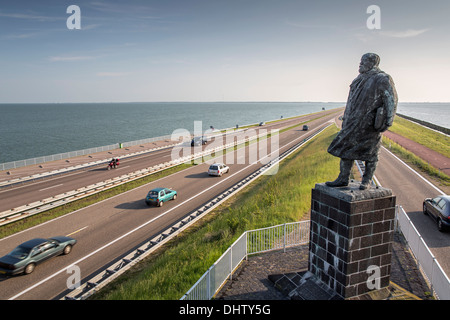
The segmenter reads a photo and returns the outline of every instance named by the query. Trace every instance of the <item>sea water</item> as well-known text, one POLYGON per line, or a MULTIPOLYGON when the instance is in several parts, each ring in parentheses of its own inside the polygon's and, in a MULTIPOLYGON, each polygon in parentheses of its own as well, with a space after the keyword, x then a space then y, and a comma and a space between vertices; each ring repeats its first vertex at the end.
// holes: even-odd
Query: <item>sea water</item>
MULTIPOLYGON (((153 102, 149 103, 74 103, 52 104, 0 104, 0 163, 26 159, 108 145, 173 134, 175 129, 185 129, 193 133, 195 121, 201 121, 203 132, 211 127, 222 129, 284 118, 343 107, 345 102, 213 102, 209 103, 183 102, 153 102)), ((397 112, 449 128, 450 118, 450 104, 400 103, 397 112)))

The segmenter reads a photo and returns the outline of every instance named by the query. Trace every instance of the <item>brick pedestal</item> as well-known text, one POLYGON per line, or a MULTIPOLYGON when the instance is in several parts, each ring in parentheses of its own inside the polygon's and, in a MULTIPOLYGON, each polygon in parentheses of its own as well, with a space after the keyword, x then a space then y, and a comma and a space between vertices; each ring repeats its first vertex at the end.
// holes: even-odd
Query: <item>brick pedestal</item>
POLYGON ((366 294, 371 291, 386 288, 389 284, 391 261, 391 243, 393 239, 395 211, 395 198, 390 189, 380 188, 373 188, 366 190, 359 190, 360 183, 350 183, 349 187, 331 188, 323 184, 317 184, 312 191, 310 239, 308 271, 344 299, 352 298, 366 294))

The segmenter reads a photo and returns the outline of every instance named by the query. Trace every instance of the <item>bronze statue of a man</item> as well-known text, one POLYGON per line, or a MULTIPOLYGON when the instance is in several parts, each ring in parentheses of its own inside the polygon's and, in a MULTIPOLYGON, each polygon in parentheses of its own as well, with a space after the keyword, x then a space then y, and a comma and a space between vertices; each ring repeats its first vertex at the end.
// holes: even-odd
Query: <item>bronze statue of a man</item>
POLYGON ((360 187, 361 191, 368 188, 374 174, 378 160, 378 155, 381 143, 381 134, 391 126, 396 112, 398 99, 394 83, 391 77, 379 69, 380 57, 372 52, 362 55, 358 77, 350 84, 350 91, 343 118, 342 128, 328 148, 329 153, 340 158, 340 173, 337 179, 331 182, 326 182, 327 186, 335 187, 348 186, 350 173, 354 160, 360 160, 365 162, 365 170, 360 187))

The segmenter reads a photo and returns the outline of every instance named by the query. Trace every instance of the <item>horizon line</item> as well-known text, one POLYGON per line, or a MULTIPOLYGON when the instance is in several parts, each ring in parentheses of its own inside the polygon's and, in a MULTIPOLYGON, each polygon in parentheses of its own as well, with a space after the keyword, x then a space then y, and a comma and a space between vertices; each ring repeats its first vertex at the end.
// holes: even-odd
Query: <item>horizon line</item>
MULTIPOLYGON (((11 104, 110 104, 133 103, 137 104, 142 103, 341 103, 346 104, 346 101, 268 101, 256 100, 242 101, 234 100, 226 101, 222 100, 212 101, 179 101, 176 100, 172 101, 115 101, 90 101, 68 102, 0 102, 0 105, 11 104)), ((397 103, 450 103, 450 101, 400 101, 397 103)))

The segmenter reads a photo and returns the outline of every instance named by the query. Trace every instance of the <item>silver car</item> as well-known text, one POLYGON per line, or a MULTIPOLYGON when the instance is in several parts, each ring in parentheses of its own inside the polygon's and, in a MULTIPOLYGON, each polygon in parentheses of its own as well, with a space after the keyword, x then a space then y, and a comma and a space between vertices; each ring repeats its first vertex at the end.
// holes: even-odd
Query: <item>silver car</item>
POLYGON ((208 173, 210 175, 218 176, 222 176, 224 173, 228 173, 229 171, 229 167, 226 165, 222 163, 215 163, 209 166, 208 173))

